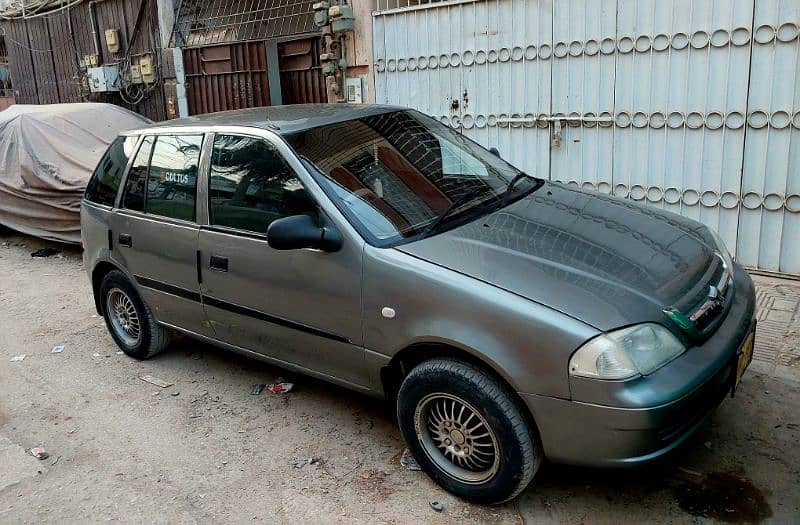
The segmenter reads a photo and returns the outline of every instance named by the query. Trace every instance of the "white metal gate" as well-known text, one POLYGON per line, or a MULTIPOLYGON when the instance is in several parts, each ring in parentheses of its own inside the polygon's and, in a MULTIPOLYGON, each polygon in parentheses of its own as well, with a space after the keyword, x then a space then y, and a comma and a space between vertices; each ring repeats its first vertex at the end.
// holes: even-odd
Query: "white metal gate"
POLYGON ((718 230, 742 264, 763 269, 800 275, 800 0, 461 0, 441 1, 377 0, 373 19, 376 95, 378 102, 409 106, 434 116, 485 145, 497 147, 508 161, 530 172, 576 186, 627 197, 645 205, 661 207, 701 221, 718 230))

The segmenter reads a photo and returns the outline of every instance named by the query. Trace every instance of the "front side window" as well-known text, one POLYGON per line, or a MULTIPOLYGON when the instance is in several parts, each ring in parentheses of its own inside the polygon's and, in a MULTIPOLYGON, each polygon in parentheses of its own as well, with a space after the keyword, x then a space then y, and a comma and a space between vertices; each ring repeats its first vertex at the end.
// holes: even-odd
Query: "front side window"
POLYGON ((439 228, 451 227, 482 215, 538 188, 541 182, 524 174, 498 157, 446 126, 418 112, 405 110, 380 114, 314 128, 287 136, 286 140, 309 166, 328 195, 368 242, 378 246, 392 246, 432 234, 439 228))
POLYGON ((86 188, 85 198, 92 202, 113 207, 122 177, 129 158, 132 153, 138 137, 117 137, 108 148, 98 164, 86 188))
POLYGON ((150 161, 150 166, 146 184, 145 213, 189 221, 195 221, 196 181, 203 135, 161 135, 156 138, 150 161))
POLYGON ((210 224, 265 234, 270 223, 279 218, 313 211, 313 204, 295 173, 271 144, 262 139, 233 135, 215 135, 211 161, 209 184, 209 202, 210 224))

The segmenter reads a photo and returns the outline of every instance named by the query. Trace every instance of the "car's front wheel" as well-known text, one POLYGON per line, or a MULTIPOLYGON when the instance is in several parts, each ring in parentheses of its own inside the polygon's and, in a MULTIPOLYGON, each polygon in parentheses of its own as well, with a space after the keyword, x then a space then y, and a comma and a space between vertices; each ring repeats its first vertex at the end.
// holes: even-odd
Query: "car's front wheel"
POLYGON ((102 309, 107 327, 112 337, 123 352, 132 357, 139 359, 146 359, 152 357, 166 348, 170 341, 170 332, 165 328, 157 323, 150 309, 141 299, 133 286, 122 272, 114 270, 108 273, 104 278, 100 287, 102 309))
POLYGON ((505 385, 481 368, 458 360, 441 358, 424 362, 413 369, 403 381, 398 394, 398 413, 399 425, 404 438, 423 470, 445 489, 463 498, 480 503, 498 504, 516 497, 529 483, 542 463, 542 448, 536 431, 525 416, 520 402, 505 385))

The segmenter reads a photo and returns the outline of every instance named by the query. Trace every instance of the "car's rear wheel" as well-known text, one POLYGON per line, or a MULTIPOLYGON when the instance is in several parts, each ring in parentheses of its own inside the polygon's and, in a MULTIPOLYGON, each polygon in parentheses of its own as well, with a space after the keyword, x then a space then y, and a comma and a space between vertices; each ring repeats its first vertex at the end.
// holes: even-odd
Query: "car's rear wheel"
POLYGON ((536 429, 530 424, 519 401, 505 385, 483 369, 462 361, 441 358, 424 362, 413 369, 403 381, 398 394, 398 417, 401 431, 410 449, 425 472, 447 490, 465 499, 482 503, 497 504, 514 498, 528 485, 542 463, 542 450, 536 429))
POLYGON ((132 357, 139 359, 146 359, 152 357, 166 348, 170 341, 170 332, 165 328, 157 323, 150 309, 141 299, 135 289, 123 273, 115 270, 108 273, 104 278, 100 287, 102 309, 107 327, 112 337, 123 352, 132 357))

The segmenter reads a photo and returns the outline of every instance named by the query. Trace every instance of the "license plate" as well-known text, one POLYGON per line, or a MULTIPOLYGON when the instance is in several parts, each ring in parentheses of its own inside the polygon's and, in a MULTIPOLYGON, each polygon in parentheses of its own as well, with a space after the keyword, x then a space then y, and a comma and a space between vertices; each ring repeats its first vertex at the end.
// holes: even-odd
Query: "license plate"
POLYGON ((736 379, 734 389, 738 386, 744 373, 752 358, 754 346, 755 328, 753 328, 748 335, 741 349, 738 359, 737 366, 736 379))

